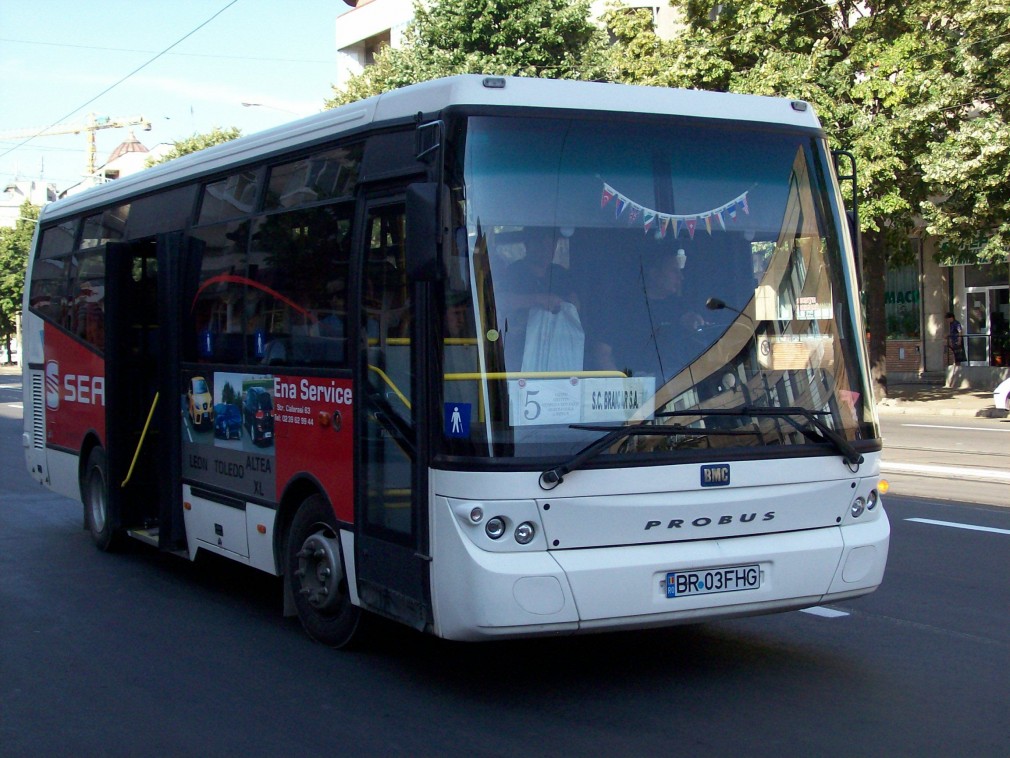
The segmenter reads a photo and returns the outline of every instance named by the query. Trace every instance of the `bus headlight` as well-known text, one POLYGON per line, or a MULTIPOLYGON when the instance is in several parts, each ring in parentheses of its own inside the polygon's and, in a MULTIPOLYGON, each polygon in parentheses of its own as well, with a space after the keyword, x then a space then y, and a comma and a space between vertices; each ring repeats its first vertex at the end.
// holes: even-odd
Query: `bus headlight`
POLYGON ((494 517, 489 519, 485 526, 485 531, 488 537, 494 540, 501 538, 505 532, 506 527, 505 520, 501 517, 494 517))
POLYGON ((878 504, 879 500, 878 492, 872 489, 867 498, 867 502, 866 507, 868 511, 872 511, 878 504))
POLYGON ((866 500, 861 496, 856 498, 851 507, 851 514, 855 519, 862 515, 866 507, 866 500))
POLYGON ((522 545, 528 544, 534 539, 536 531, 533 523, 527 521, 520 524, 515 530, 514 535, 516 542, 522 545))
POLYGON ((470 511, 469 516, 470 520, 473 524, 477 524, 481 523, 484 517, 483 509, 479 506, 474 506, 470 511))

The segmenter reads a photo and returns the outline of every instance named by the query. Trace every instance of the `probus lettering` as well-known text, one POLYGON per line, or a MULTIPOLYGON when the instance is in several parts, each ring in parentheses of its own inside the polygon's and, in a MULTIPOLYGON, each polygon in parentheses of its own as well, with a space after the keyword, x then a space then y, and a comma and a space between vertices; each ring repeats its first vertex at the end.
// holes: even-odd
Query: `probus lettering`
MULTIPOLYGON (((758 515, 756 512, 739 514, 739 516, 727 515, 720 516, 717 520, 707 517, 699 517, 690 521, 691 526, 702 528, 715 523, 719 525, 730 525, 734 523, 747 523, 755 521, 758 515)), ((665 529, 681 529, 686 524, 686 519, 671 519, 666 524, 665 529)), ((663 526, 663 522, 658 520, 648 520, 644 528, 645 532, 663 526)), ((776 515, 774 511, 770 511, 763 514, 762 521, 773 521, 776 515)))
POLYGON ((63 383, 64 394, 62 400, 69 402, 74 402, 89 405, 105 405, 104 377, 72 374, 66 374, 63 383))

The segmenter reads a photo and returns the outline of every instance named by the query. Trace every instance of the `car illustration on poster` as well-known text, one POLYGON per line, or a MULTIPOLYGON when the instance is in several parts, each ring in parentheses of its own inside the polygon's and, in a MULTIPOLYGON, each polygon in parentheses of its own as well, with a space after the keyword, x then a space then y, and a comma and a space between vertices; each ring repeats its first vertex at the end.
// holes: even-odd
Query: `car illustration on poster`
POLYGON ((274 430, 274 419, 273 402, 270 394, 266 388, 259 386, 250 386, 245 391, 243 405, 243 420, 249 434, 249 438, 255 445, 268 446, 273 444, 274 430))
POLYGON ((232 403, 219 403, 214 405, 214 433, 216 438, 225 440, 242 438, 242 415, 240 409, 232 403))
POLYGON ((213 418, 213 407, 211 391, 209 384, 203 376, 193 376, 190 380, 187 392, 187 407, 191 423, 195 429, 201 429, 211 425, 213 418))

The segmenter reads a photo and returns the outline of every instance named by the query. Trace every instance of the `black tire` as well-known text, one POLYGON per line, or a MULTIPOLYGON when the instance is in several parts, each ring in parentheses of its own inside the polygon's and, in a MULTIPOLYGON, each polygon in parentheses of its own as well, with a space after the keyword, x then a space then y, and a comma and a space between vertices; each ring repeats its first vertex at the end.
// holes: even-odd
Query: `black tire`
POLYGON ((113 519, 110 513, 107 458, 103 448, 97 447, 90 452, 81 481, 81 492, 87 526, 97 547, 104 552, 114 552, 121 548, 124 541, 122 533, 112 526, 113 519))
POLYGON ((288 534, 286 551, 285 578, 294 601, 299 619, 307 634, 314 640, 330 647, 341 648, 350 644, 358 631, 361 619, 361 610, 351 603, 342 550, 335 518, 330 506, 323 496, 314 494, 301 503, 295 515, 288 534))

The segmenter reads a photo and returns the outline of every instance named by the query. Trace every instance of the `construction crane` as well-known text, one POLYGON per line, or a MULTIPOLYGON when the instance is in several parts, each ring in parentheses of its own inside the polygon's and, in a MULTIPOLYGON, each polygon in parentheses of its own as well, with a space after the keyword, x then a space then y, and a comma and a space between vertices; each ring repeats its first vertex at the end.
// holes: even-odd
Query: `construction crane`
POLYGON ((7 132, 0 132, 0 140, 12 140, 45 136, 86 133, 88 141, 86 175, 91 177, 96 171, 95 160, 97 151, 96 144, 95 132, 104 129, 138 126, 145 131, 151 131, 151 122, 141 116, 121 118, 114 118, 107 116, 101 116, 91 113, 84 122, 75 124, 60 124, 49 127, 7 132))

